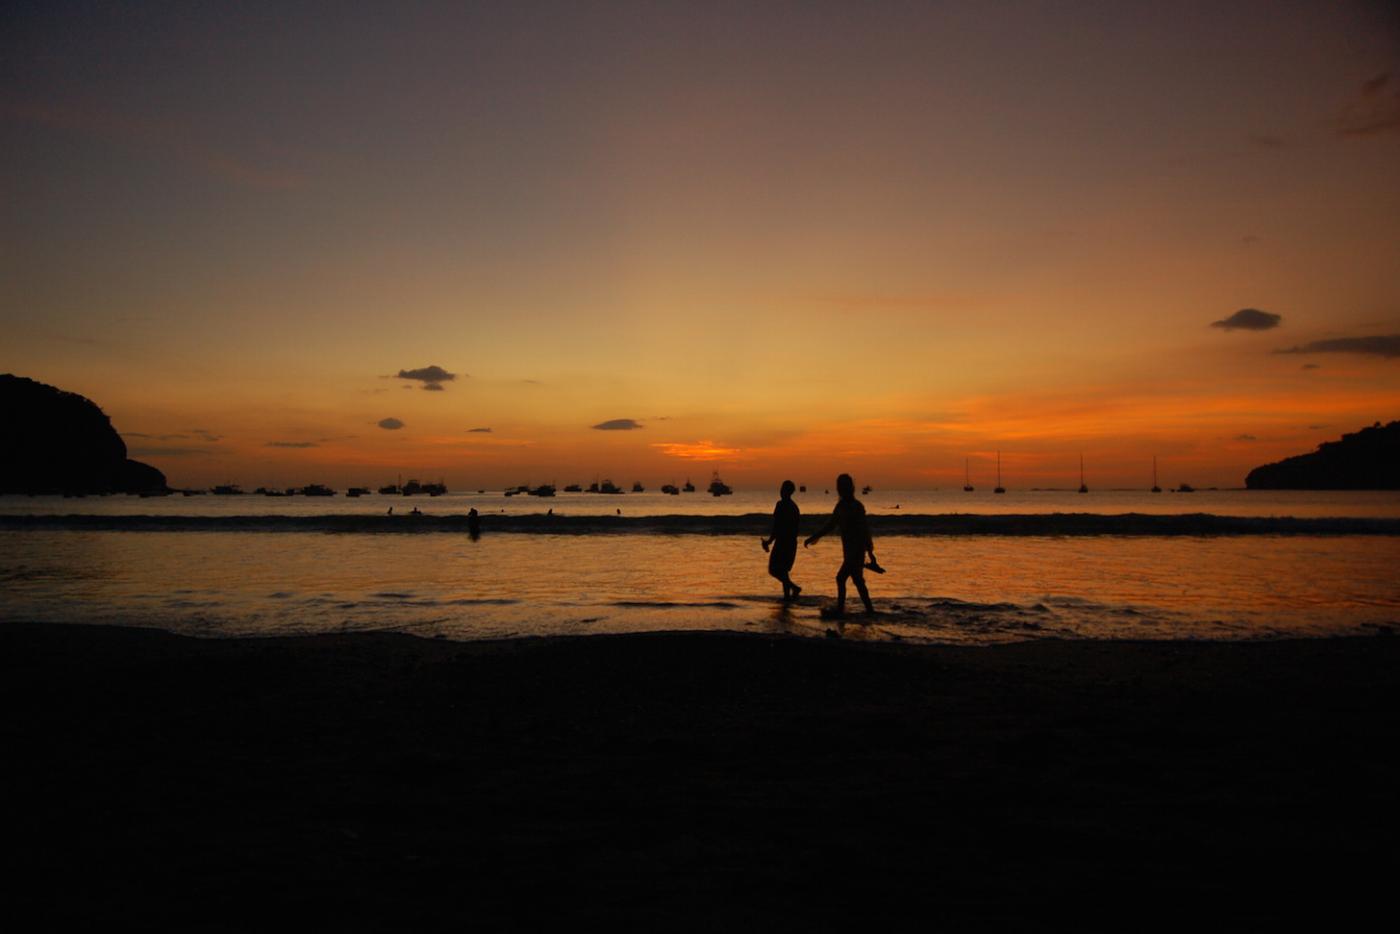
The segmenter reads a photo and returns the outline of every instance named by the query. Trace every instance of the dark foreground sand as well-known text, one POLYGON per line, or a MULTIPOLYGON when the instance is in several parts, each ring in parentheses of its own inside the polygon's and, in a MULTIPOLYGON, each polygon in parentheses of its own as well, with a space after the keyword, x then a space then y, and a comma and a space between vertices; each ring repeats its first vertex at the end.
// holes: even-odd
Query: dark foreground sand
POLYGON ((697 633, 465 644, 383 635, 228 641, 194 640, 148 630, 0 625, 5 912, 40 909, 49 925, 78 918, 186 929, 271 929, 309 919, 315 928, 521 927, 614 919, 674 927, 832 929, 912 917, 924 928, 944 920, 997 919, 1031 927, 1068 920, 1129 930, 1175 921, 1197 926, 1314 914, 1345 928, 1375 905, 1393 911, 1400 784, 1400 640, 1389 638, 1236 644, 1050 642, 991 648, 923 648, 697 633))

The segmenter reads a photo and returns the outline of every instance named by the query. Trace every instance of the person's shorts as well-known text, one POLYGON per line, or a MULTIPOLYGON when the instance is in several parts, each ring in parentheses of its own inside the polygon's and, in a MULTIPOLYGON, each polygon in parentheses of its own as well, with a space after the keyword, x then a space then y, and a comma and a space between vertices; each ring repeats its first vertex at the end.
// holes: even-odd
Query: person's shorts
POLYGON ((775 542, 770 549, 768 566, 771 574, 778 575, 789 573, 794 565, 796 553, 796 543, 795 538, 791 543, 783 542, 775 542))

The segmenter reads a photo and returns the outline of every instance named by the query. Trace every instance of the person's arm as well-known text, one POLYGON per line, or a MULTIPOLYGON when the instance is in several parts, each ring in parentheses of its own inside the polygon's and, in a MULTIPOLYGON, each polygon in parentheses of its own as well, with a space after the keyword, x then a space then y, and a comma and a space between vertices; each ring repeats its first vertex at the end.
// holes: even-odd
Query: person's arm
POLYGON ((818 541, 824 536, 834 531, 838 523, 838 515, 834 510, 833 513, 826 523, 815 533, 804 541, 804 547, 809 547, 818 541))
POLYGON ((862 514, 862 520, 864 523, 864 529, 865 547, 869 559, 866 566, 875 572, 881 574, 885 573, 885 569, 881 567, 875 554, 873 544, 873 540, 870 531, 868 516, 862 514))
POLYGON ((781 509, 781 505, 775 507, 772 524, 769 536, 761 540, 761 544, 765 552, 769 551, 770 546, 775 540, 778 532, 779 518, 781 509))

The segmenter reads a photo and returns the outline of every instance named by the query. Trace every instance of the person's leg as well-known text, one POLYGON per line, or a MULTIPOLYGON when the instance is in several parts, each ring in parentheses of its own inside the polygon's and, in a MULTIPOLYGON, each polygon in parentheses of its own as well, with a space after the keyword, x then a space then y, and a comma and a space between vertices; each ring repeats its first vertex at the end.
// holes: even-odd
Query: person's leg
POLYGON ((846 580, 849 575, 848 570, 843 566, 836 576, 837 592, 837 600, 836 611, 838 615, 844 613, 844 609, 846 598, 846 580))
POLYGON ((858 593, 863 603, 867 613, 874 613, 873 604, 868 592, 863 573, 857 572, 852 574, 853 579, 858 593))

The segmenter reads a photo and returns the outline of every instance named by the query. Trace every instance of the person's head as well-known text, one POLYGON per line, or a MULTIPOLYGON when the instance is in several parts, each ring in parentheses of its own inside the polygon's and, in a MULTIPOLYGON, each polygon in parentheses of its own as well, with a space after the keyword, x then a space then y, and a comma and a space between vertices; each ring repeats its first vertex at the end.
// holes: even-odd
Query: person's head
POLYGON ((796 490, 796 485, 790 480, 786 480, 781 484, 780 491, 780 497, 783 499, 789 499, 796 490))
POLYGON ((836 486, 840 497, 848 499, 854 497, 855 493, 855 487, 853 479, 849 474, 844 473, 839 475, 836 481, 836 486))

